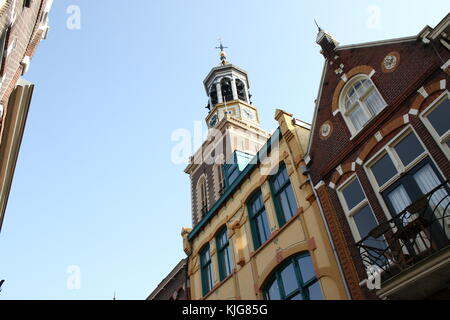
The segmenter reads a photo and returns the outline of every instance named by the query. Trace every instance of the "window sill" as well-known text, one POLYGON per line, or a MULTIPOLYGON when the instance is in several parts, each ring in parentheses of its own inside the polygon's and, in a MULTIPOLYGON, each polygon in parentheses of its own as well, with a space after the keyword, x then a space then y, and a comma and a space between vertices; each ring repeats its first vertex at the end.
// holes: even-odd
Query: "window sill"
POLYGON ((214 287, 205 295, 201 298, 201 300, 205 300, 209 297, 217 290, 226 282, 233 277, 236 273, 236 269, 233 269, 233 273, 232 271, 228 276, 218 283, 214 285, 214 287))

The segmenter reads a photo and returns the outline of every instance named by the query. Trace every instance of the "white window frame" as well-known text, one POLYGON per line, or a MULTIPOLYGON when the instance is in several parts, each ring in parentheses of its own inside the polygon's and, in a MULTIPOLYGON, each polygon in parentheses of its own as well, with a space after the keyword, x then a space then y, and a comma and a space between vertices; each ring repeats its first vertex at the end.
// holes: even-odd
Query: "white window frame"
POLYGON ((386 145, 367 161, 363 166, 367 176, 378 199, 380 204, 382 207, 388 220, 393 218, 381 193, 397 181, 401 174, 407 172, 419 163, 419 162, 428 157, 443 178, 444 176, 441 170, 417 133, 411 125, 409 125, 401 131, 385 144, 386 145), (405 167, 398 156, 396 152, 392 150, 402 139, 406 137, 410 133, 414 133, 425 151, 421 154, 409 164, 405 167), (393 158, 391 155, 391 159, 394 163, 394 165, 397 169, 397 174, 395 175, 381 187, 379 186, 377 181, 371 170, 371 166, 383 156, 387 152, 393 154, 393 158))
POLYGON ((337 194, 346 217, 355 241, 355 242, 359 242, 362 238, 355 221, 354 220, 354 216, 363 208, 367 205, 369 206, 376 222, 379 226, 379 222, 375 214, 362 185, 359 179, 355 173, 346 180, 337 188, 337 194), (354 208, 350 209, 348 207, 347 202, 343 193, 343 189, 344 189, 351 183, 357 179, 363 192, 365 198, 358 204, 354 208))
POLYGON ((425 158, 429 154, 427 149, 415 131, 411 126, 407 126, 387 143, 373 156, 368 160, 364 166, 364 168, 375 191, 381 193, 396 181, 400 176, 402 174, 408 171, 416 165, 425 158), (395 146, 410 134, 414 134, 417 139, 422 147, 424 151, 412 161, 412 162, 405 166, 401 160, 399 156, 395 150, 395 146), (383 185, 379 186, 376 178, 372 171, 371 167, 386 154, 388 154, 396 169, 397 173, 386 182, 383 185))
POLYGON ((437 98, 421 113, 419 117, 423 123, 442 150, 450 161, 450 149, 446 142, 446 141, 450 140, 450 128, 446 133, 439 137, 439 135, 434 127, 430 121, 429 122, 428 116, 440 103, 442 101, 446 98, 450 100, 450 94, 448 89, 437 98))
MULTIPOLYGON (((345 122, 351 133, 350 141, 351 140, 367 127, 370 122, 375 118, 387 107, 387 103, 379 91, 377 87, 369 75, 363 74, 358 74, 353 77, 349 80, 343 88, 340 94, 339 101, 339 108, 343 118, 345 122), (373 89, 378 93, 382 100, 383 105, 378 113, 374 115, 371 114, 366 105, 359 100, 357 102, 362 109, 368 120, 366 122, 360 129, 356 129, 348 115, 348 112, 345 107, 345 98, 347 93, 353 86, 357 81, 364 80, 362 79, 367 79, 372 83, 373 89)), ((365 95, 366 99, 369 92, 366 92, 365 95)))

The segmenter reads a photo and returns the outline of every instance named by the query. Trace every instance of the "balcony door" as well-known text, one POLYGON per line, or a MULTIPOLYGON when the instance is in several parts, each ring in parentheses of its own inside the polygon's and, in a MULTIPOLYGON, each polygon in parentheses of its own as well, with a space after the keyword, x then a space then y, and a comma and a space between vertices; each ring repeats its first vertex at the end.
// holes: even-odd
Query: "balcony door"
POLYGON ((439 173, 428 157, 427 157, 402 176, 381 194, 385 200, 394 219, 395 227, 399 229, 398 232, 406 232, 409 236, 403 240, 409 254, 417 254, 430 248, 440 248, 448 244, 450 237, 449 219, 450 203, 448 189, 447 185, 442 185, 444 181, 439 173))

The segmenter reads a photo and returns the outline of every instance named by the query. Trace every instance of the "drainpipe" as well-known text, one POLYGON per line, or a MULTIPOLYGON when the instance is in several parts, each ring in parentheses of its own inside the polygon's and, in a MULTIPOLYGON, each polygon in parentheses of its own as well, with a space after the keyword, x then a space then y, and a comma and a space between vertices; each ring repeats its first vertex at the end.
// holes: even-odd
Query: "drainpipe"
MULTIPOLYGON (((312 189, 315 196, 317 200, 318 206, 320 211, 321 217, 324 223, 328 238, 332 247, 332 250, 336 260, 338 266, 339 272, 343 281, 344 286, 347 296, 351 301, 351 297, 347 282, 343 272, 340 260, 337 254, 337 251, 333 240, 326 220, 320 200, 320 199, 313 185, 311 184, 312 189)), ((310 174, 308 172, 308 178, 311 183, 312 181, 310 174)))

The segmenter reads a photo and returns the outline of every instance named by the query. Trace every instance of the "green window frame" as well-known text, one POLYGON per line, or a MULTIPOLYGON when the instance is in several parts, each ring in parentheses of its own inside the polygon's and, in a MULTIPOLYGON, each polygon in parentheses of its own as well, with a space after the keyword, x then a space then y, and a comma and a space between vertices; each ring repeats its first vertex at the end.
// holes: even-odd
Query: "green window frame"
POLYGON ((225 164, 226 181, 226 185, 227 187, 231 186, 240 174, 240 172, 238 164, 227 164, 226 166, 225 164))
POLYGON ((203 295, 205 295, 211 291, 213 287, 213 281, 214 283, 213 276, 212 263, 211 259, 210 248, 209 244, 206 244, 200 252, 200 265, 201 269, 202 287, 203 295))
POLYGON ((277 268, 269 278, 263 289, 263 295, 265 300, 323 300, 323 296, 320 284, 315 273, 313 264, 310 255, 306 252, 292 256, 289 258, 277 268))
POLYGON ((247 207, 249 212, 250 222, 253 240, 254 246, 255 251, 264 243, 270 238, 271 231, 268 223, 267 214, 265 209, 264 202, 261 191, 259 189, 250 199, 247 204, 247 207))
POLYGON ((298 209, 298 205, 293 190, 285 164, 281 164, 278 172, 269 179, 269 183, 274 203, 278 221, 280 228, 295 215, 298 209))
POLYGON ((218 233, 216 237, 216 242, 217 252, 219 271, 220 281, 224 280, 227 277, 232 273, 233 261, 232 263, 231 249, 230 244, 227 233, 227 228, 223 227, 218 233))

